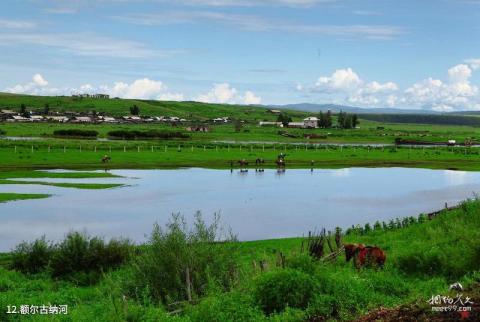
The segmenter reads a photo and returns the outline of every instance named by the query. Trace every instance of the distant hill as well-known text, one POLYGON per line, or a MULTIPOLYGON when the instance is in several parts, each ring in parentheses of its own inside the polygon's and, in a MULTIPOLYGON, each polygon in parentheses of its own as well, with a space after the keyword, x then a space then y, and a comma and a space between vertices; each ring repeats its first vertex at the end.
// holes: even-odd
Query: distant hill
POLYGON ((341 111, 349 113, 364 114, 441 114, 434 111, 429 110, 409 109, 387 108, 363 108, 343 105, 329 104, 301 103, 297 104, 275 105, 271 105, 270 107, 278 109, 288 109, 305 111, 318 113, 320 111, 325 112, 329 110, 335 113, 341 111))
MULTIPOLYGON (((268 108, 264 106, 220 104, 212 104, 187 101, 183 102, 133 99, 125 99, 113 98, 109 99, 89 98, 76 98, 69 96, 44 96, 22 95, 14 95, 6 93, 0 93, 0 109, 9 109, 19 111, 21 104, 25 104, 28 110, 42 110, 47 103, 51 111, 60 112, 85 112, 94 111, 114 116, 122 116, 130 114, 130 106, 137 105, 140 109, 140 114, 150 116, 175 116, 191 120, 197 120, 201 121, 221 117, 227 116, 233 119, 249 121, 264 120, 276 120, 277 116, 268 112, 268 108)), ((296 110, 292 110, 287 113, 296 118, 301 118, 306 117, 308 113, 296 110)))

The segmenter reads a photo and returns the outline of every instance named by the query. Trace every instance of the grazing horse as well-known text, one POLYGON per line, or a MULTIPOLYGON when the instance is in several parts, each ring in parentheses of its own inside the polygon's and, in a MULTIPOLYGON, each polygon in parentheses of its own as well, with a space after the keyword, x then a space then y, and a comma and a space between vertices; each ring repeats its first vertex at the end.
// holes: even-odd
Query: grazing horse
POLYGON ((264 164, 264 159, 262 158, 257 158, 255 162, 256 165, 264 164))
POLYGON ((378 267, 383 268, 386 258, 385 252, 381 248, 374 246, 366 246, 362 244, 348 244, 344 245, 347 263, 352 257, 355 268, 359 269, 365 266, 374 266, 378 267))
POLYGON ((248 166, 248 161, 246 159, 242 159, 238 161, 239 165, 242 166, 248 166))
POLYGON ((111 161, 111 157, 107 155, 106 155, 101 159, 102 163, 107 163, 111 161))

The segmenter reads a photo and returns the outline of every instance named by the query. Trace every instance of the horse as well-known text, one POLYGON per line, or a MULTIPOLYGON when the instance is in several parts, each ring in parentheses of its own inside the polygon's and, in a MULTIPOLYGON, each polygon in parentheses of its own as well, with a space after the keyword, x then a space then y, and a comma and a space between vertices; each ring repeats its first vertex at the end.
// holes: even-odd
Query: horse
POLYGON ((244 159, 240 160, 238 162, 240 166, 248 166, 248 161, 244 159))
POLYGON ((374 246, 366 246, 363 244, 344 244, 346 258, 346 262, 349 262, 353 257, 353 261, 355 268, 359 269, 365 266, 376 266, 380 268, 383 268, 386 258, 385 252, 381 248, 374 246))
POLYGON ((101 159, 102 163, 107 163, 111 161, 111 157, 107 155, 106 155, 101 159))
POLYGON ((258 158, 255 160, 255 164, 257 165, 264 164, 264 162, 265 162, 263 158, 258 158))
POLYGON ((280 158, 276 160, 276 163, 278 167, 285 167, 285 160, 280 158))

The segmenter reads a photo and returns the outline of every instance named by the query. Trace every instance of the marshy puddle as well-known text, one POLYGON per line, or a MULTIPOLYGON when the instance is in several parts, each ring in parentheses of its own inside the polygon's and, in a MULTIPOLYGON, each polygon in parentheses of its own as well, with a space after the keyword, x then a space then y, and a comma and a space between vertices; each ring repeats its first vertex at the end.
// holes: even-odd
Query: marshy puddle
POLYGON ((23 240, 31 240, 45 234, 50 241, 60 238, 69 230, 85 230, 91 234, 107 237, 127 237, 139 242, 145 241, 145 234, 149 234, 155 221, 164 225, 173 213, 180 212, 190 221, 197 210, 201 212, 207 221, 211 220, 213 213, 220 212, 223 223, 231 227, 241 240, 249 240, 299 236, 313 229, 324 227, 330 230, 336 226, 345 228, 352 225, 413 215, 443 208, 446 201, 450 206, 480 191, 480 173, 456 171, 398 168, 350 168, 334 170, 324 169, 288 169, 282 174, 270 168, 261 173, 251 169, 247 172, 191 168, 171 170, 111 170, 123 178, 53 179, 48 178, 22 179, 32 181, 91 183, 120 183, 128 185, 120 188, 100 190, 84 190, 35 185, 0 185, 0 192, 35 193, 46 193, 54 195, 48 199, 24 200, 0 204, 0 251, 7 251, 23 240))

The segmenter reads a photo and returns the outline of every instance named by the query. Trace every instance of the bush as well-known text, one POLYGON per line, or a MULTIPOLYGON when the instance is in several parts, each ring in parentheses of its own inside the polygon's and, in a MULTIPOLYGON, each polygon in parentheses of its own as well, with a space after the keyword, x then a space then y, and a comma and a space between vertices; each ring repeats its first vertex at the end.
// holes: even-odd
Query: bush
POLYGON ((61 137, 84 137, 89 138, 96 137, 98 136, 98 132, 93 130, 71 129, 63 129, 59 130, 55 130, 54 132, 54 136, 61 137))
POLYGON ((284 311, 286 307, 297 308, 303 309, 307 307, 317 290, 317 283, 315 279, 306 273, 292 269, 284 269, 275 271, 268 272, 260 276, 256 282, 254 293, 254 298, 266 314, 284 311))
POLYGON ((185 138, 189 138, 189 135, 181 132, 177 132, 161 130, 138 131, 136 130, 117 130, 108 132, 108 137, 115 139, 133 140, 140 139, 164 139, 185 138))
POLYGON ((22 243, 15 248, 12 255, 12 268, 24 273, 38 273, 43 271, 47 271, 54 277, 69 279, 75 280, 81 284, 88 284, 97 281, 101 272, 118 267, 128 259, 131 253, 132 246, 129 241, 112 239, 107 243, 102 239, 95 237, 92 238, 83 234, 76 232, 72 232, 67 235, 64 240, 59 243, 54 245, 47 242, 44 237, 38 239, 31 243, 22 243))
POLYGON ((310 255, 297 255, 287 260, 287 267, 312 275, 315 273, 316 267, 317 267, 315 262, 310 255))
POLYGON ((5 133, 7 132, 2 129, 0 129, 0 136, 7 134, 5 133))
POLYGON ((156 224, 143 253, 137 259, 135 263, 134 283, 131 289, 133 295, 137 296, 138 289, 142 290, 155 300, 165 303, 188 300, 187 279, 190 283, 190 290, 192 299, 205 295, 208 287, 215 287, 223 291, 231 289, 237 277, 237 266, 236 255, 237 244, 232 236, 227 237, 223 242, 218 242, 221 238, 219 226, 219 217, 215 215, 213 224, 207 226, 203 220, 200 213, 196 213, 193 230, 188 229, 184 218, 178 214, 172 215, 172 219, 166 226, 165 231, 156 224))
POLYGON ((51 244, 46 241, 45 236, 30 243, 26 242, 21 243, 17 246, 12 253, 12 268, 18 271, 25 273, 38 273, 43 270, 47 267, 51 257, 53 249, 51 244))
POLYGON ((76 280, 82 284, 96 282, 101 272, 117 267, 126 262, 131 253, 132 246, 128 240, 118 240, 112 239, 107 243, 102 239, 95 237, 92 238, 84 234, 77 232, 73 232, 68 234, 62 242, 56 245, 50 264, 51 273, 53 277, 62 277, 76 280))

